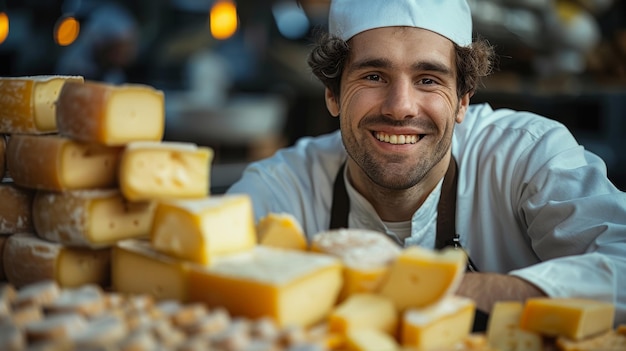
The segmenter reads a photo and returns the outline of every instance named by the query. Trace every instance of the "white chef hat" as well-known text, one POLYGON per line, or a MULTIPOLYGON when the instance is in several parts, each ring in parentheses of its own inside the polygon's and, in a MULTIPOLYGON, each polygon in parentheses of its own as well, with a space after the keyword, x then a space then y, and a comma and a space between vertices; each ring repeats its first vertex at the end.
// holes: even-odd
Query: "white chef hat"
POLYGON ((395 26, 407 26, 423 28, 439 34, 449 39, 460 46, 466 46, 472 43, 472 21, 470 8, 466 0, 331 0, 329 16, 329 33, 346 40, 361 32, 375 28, 395 26))

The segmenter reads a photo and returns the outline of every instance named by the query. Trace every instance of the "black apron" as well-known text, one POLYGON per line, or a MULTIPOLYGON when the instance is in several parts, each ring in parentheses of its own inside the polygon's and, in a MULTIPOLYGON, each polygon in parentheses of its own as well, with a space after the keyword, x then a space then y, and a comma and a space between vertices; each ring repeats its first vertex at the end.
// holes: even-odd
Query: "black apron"
MULTIPOLYGON (((437 209, 438 213, 437 218, 435 249, 442 249, 449 246, 457 248, 461 248, 459 237, 456 231, 455 224, 457 186, 458 179, 457 172, 457 165, 454 157, 451 157, 448 168, 443 180, 441 194, 437 209)), ((350 207, 349 200, 343 176, 345 167, 345 162, 340 168, 334 182, 333 193, 333 198, 331 209, 330 229, 348 228, 348 219, 350 207)), ((477 309, 473 327, 474 332, 486 330, 488 316, 489 315, 477 309)), ((467 271, 472 272, 478 271, 468 255, 467 271)))

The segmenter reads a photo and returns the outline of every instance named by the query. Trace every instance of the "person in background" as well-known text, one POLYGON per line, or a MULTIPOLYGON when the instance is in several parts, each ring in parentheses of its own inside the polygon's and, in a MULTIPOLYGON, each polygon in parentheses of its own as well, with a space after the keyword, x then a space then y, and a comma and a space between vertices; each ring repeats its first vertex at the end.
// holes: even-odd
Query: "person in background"
POLYGON ((456 294, 475 299, 478 310, 488 314, 498 300, 522 300, 537 296, 590 298, 610 302, 616 306, 615 324, 626 322, 626 196, 608 180, 604 161, 581 146, 564 125, 534 113, 491 108, 489 104, 469 104, 482 78, 490 73, 495 51, 486 40, 472 37, 471 10, 465 0, 436 1, 432 0, 333 0, 330 5, 329 29, 314 46, 307 63, 325 86, 326 109, 341 122, 339 131, 316 137, 305 137, 271 157, 248 165, 241 178, 226 193, 246 193, 252 197, 256 220, 270 213, 288 212, 300 221, 309 239, 317 233, 334 228, 367 228, 384 233, 403 246, 417 245, 433 248, 462 246, 472 262, 456 294))
POLYGON ((55 73, 66 75, 81 75, 86 79, 99 81, 114 84, 121 84, 127 81, 126 69, 132 64, 137 56, 138 48, 138 23, 129 10, 120 5, 113 3, 106 3, 91 10, 76 42, 67 47, 58 59, 55 73))

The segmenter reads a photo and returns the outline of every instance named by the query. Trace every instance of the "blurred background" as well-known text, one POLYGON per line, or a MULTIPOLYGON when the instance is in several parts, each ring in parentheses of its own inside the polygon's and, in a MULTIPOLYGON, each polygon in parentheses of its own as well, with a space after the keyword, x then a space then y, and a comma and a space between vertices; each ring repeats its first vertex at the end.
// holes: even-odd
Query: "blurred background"
MULTIPOLYGON (((330 132, 338 127, 337 120, 328 116, 323 99, 323 88, 310 73, 306 64, 306 56, 315 33, 326 26, 329 0, 0 0, 0 76, 19 76, 49 74, 74 74, 105 82, 147 84, 164 91, 166 98, 166 140, 192 142, 214 148, 216 155, 212 167, 212 192, 220 193, 236 180, 247 163, 270 155, 280 147, 293 144, 300 137, 330 132)), ((471 102, 488 102, 494 107, 507 107, 535 112, 565 123, 583 146, 598 154, 606 161, 610 177, 619 188, 626 189, 626 7, 622 0, 469 0, 473 12, 475 33, 495 44, 499 59, 497 68, 471 102)))

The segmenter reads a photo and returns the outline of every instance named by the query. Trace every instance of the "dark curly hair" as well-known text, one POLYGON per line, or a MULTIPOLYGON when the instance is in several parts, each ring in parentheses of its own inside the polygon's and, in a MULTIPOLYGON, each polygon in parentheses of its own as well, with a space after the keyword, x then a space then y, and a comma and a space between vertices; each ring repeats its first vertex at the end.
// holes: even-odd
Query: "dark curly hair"
MULTIPOLYGON (((307 62, 313 73, 335 96, 339 97, 341 78, 345 63, 350 53, 349 43, 326 32, 323 32, 317 35, 317 39, 308 57, 307 62)), ((482 78, 490 74, 494 66, 495 54, 494 48, 484 38, 477 38, 470 46, 464 47, 454 44, 456 54, 457 76, 457 93, 460 98, 467 93, 473 94, 477 90, 482 78)))

